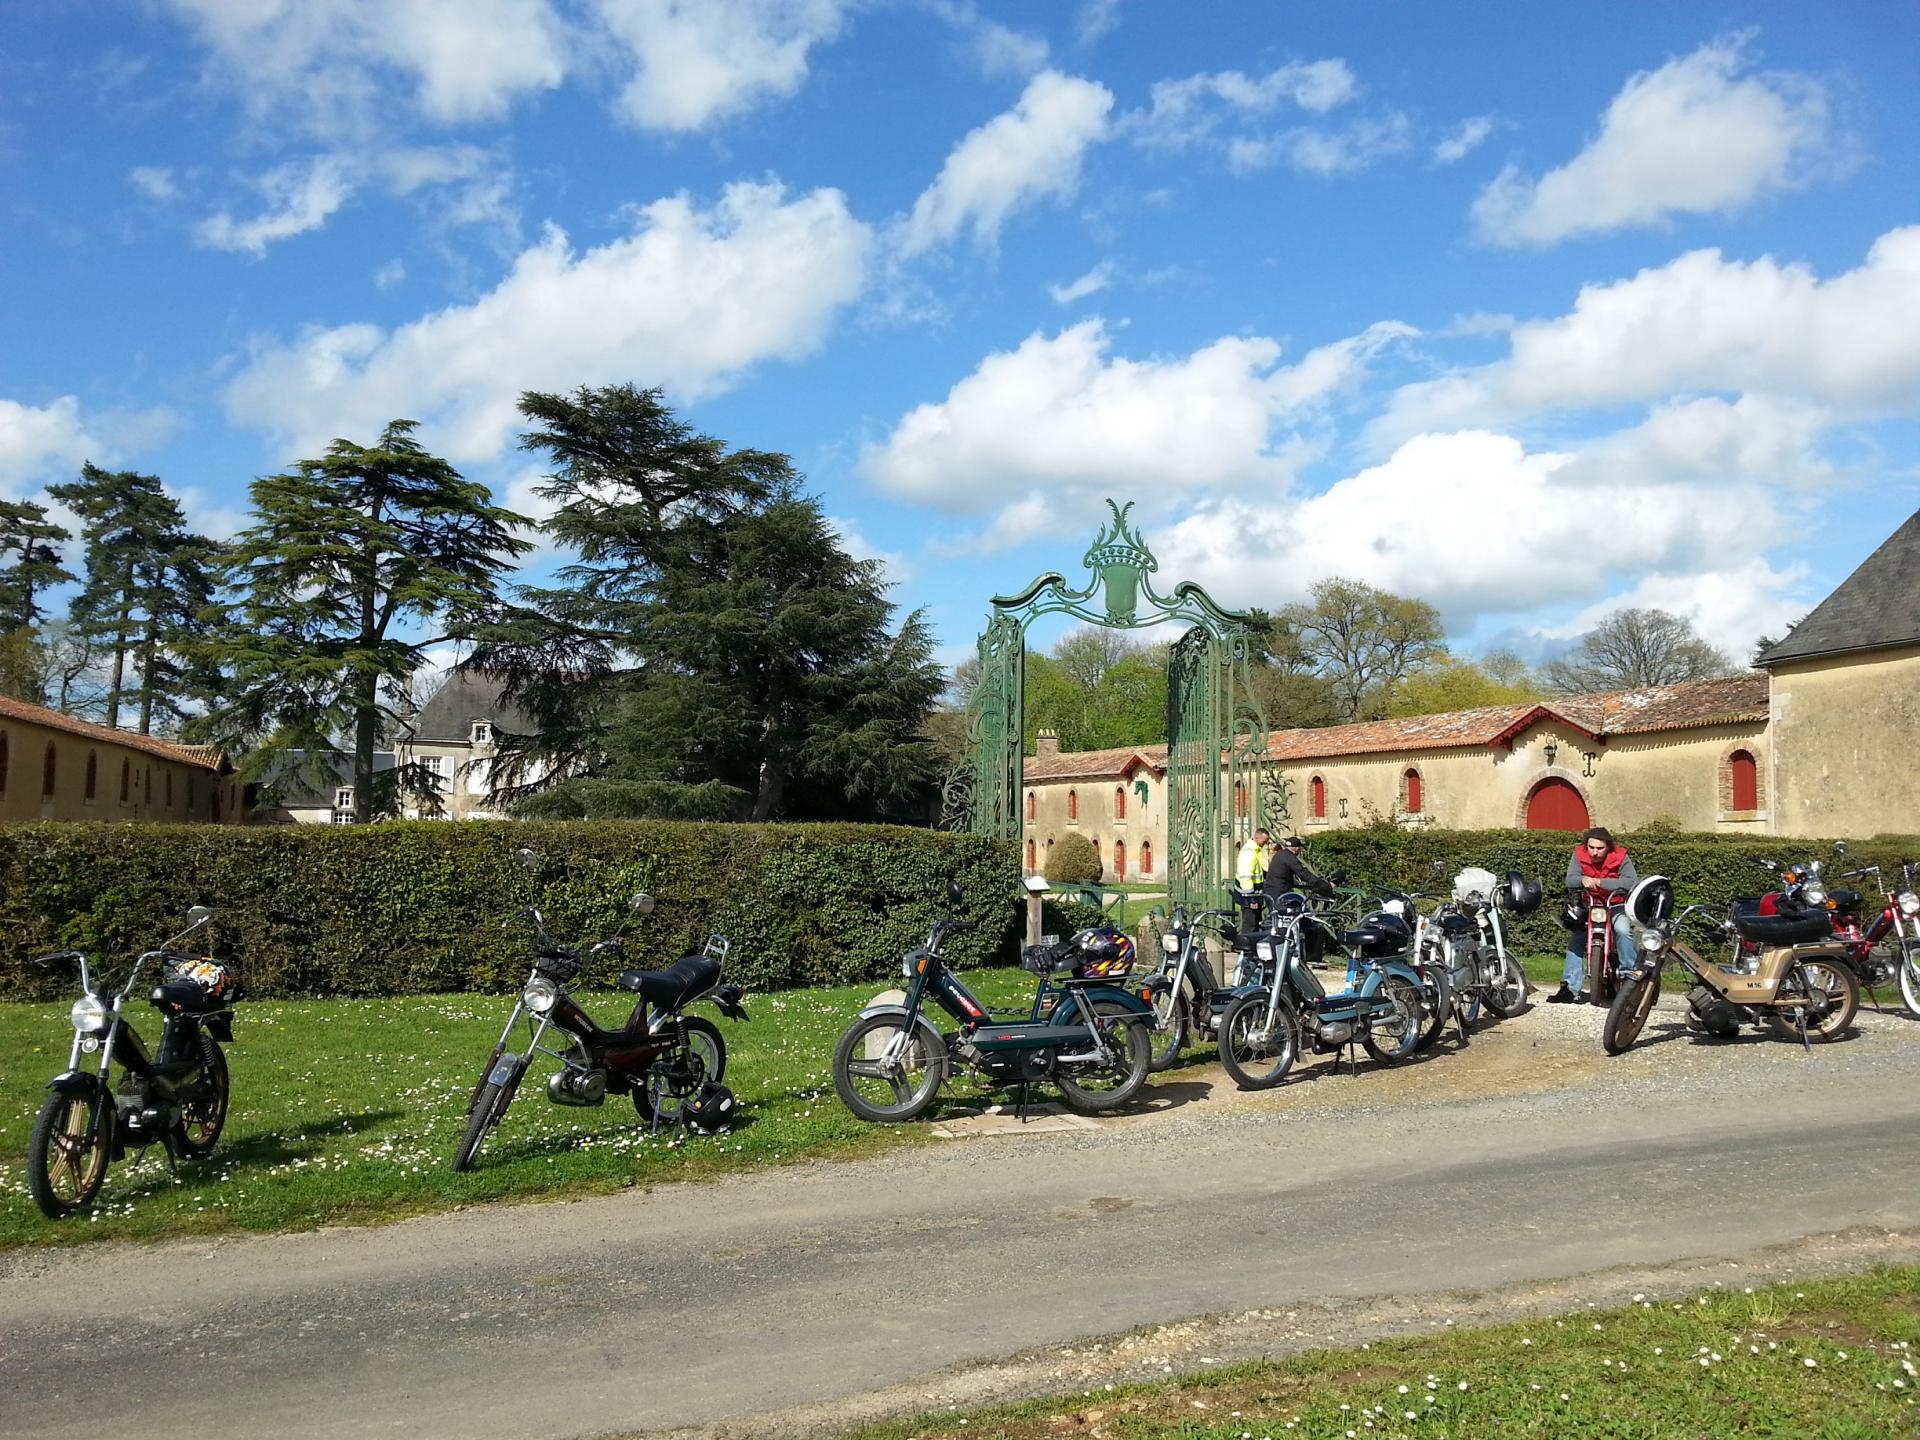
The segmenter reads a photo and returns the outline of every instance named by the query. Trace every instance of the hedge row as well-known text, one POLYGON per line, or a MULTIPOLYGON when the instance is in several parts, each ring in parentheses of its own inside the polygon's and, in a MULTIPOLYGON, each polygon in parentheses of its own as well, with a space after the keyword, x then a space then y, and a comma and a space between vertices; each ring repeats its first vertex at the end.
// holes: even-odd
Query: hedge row
POLYGON ((964 888, 963 914, 977 926, 951 950, 960 966, 1009 958, 1021 912, 1017 849, 1011 842, 888 826, 611 822, 417 822, 355 827, 230 828, 198 826, 43 824, 0 827, 0 996, 41 999, 64 993, 71 982, 30 965, 29 957, 67 946, 116 957, 158 944, 196 902, 216 908, 215 949, 234 962, 251 996, 379 995, 504 989, 520 983, 528 967, 527 931, 515 912, 537 898, 555 935, 596 938, 618 925, 633 891, 653 893, 658 908, 629 926, 628 964, 663 966, 719 930, 733 941, 729 975, 757 989, 881 978, 896 972, 903 951, 922 942, 951 876, 964 888), (521 845, 538 852, 539 868, 529 874, 513 858, 521 845))
MULTIPOLYGON (((1321 873, 1344 868, 1354 881, 1426 893, 1450 892, 1453 874, 1470 865, 1501 874, 1516 869, 1543 884, 1541 911, 1515 927, 1516 945, 1527 953, 1562 950, 1566 935, 1553 914, 1565 896, 1566 865, 1580 837, 1576 833, 1506 830, 1456 831, 1379 826, 1332 831, 1312 839, 1308 859, 1321 873)), ((1832 841, 1645 831, 1619 835, 1640 875, 1662 874, 1673 881, 1678 902, 1722 904, 1736 896, 1756 896, 1771 887, 1768 874, 1753 862, 1756 857, 1786 862, 1820 859, 1829 875, 1878 862, 1891 882, 1899 880, 1898 861, 1920 857, 1920 837, 1884 837, 1849 843, 1849 856, 1836 862, 1831 855, 1832 841)), ((1869 883, 1863 887, 1870 896, 1877 893, 1869 883)))

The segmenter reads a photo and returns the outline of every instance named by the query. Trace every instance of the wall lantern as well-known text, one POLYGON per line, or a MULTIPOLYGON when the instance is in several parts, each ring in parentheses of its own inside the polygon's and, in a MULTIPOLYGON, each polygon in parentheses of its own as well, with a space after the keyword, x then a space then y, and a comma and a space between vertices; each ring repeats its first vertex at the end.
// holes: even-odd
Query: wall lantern
POLYGON ((1544 747, 1544 756, 1547 766, 1551 767, 1554 763, 1558 748, 1556 742, 1549 740, 1544 747))

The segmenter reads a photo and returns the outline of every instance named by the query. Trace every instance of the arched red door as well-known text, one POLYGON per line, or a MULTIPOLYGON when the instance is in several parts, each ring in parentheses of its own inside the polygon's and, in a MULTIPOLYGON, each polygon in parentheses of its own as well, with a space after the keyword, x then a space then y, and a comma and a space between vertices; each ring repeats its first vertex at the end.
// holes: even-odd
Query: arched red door
POLYGON ((1590 827, 1590 818, 1584 801, 1575 787, 1565 780, 1550 777, 1535 787, 1528 798, 1526 824, 1528 829, 1541 830, 1582 831, 1590 827))

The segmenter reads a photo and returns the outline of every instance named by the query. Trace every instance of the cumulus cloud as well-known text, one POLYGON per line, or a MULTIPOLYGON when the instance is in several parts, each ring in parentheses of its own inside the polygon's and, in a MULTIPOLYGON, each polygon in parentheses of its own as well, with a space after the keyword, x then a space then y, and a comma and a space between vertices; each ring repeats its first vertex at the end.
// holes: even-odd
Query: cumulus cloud
POLYGON ((1027 204, 1070 196, 1077 187, 1086 150, 1106 135, 1113 96, 1103 85, 1048 70, 1031 80, 1015 107, 967 134, 949 155, 933 185, 920 195, 900 231, 900 247, 906 256, 921 254, 969 229, 978 243, 991 244, 1010 214, 1027 204))
POLYGON ((1283 489, 1321 442, 1300 430, 1330 399, 1359 381, 1372 354, 1411 331, 1388 324, 1307 353, 1293 366, 1280 366, 1281 346, 1267 337, 1225 337, 1186 356, 1138 361, 1114 355, 1104 322, 1092 318, 1052 336, 1034 334, 1012 351, 990 355, 940 402, 920 405, 901 418, 888 438, 864 451, 861 468, 872 481, 898 495, 957 512, 980 513, 1008 503, 1082 506, 1110 489, 1165 497, 1178 489, 1283 489))
POLYGON ((1692 54, 1631 77, 1608 107, 1597 136, 1572 160, 1535 180, 1510 165, 1477 197, 1471 213, 1482 239, 1505 246, 1549 245, 1572 236, 1660 224, 1673 214, 1734 212, 1769 193, 1803 183, 1836 146, 1824 88, 1815 79, 1787 72, 1755 72, 1745 35, 1715 40, 1692 54))
POLYGON ((837 37, 846 7, 845 0, 594 0, 593 10, 609 35, 626 50, 635 70, 619 98, 619 113, 640 128, 672 132, 695 131, 744 113, 767 100, 792 96, 806 80, 810 50, 837 37))
POLYGON ((1920 226, 1893 230, 1875 240, 1862 266, 1824 280, 1802 263, 1727 260, 1718 250, 1694 251, 1620 281, 1583 287, 1570 314, 1514 326, 1507 359, 1402 388, 1374 429, 1375 438, 1389 443, 1417 432, 1464 424, 1503 423, 1533 415, 1712 391, 1774 393, 1857 417, 1920 412, 1920 334, 1909 318, 1920 311, 1920 226))
POLYGON ((226 391, 227 411, 236 423, 268 429, 301 454, 336 436, 369 434, 398 414, 428 423, 434 446, 460 462, 497 457, 518 421, 514 402, 521 391, 623 381, 666 387, 681 403, 723 390, 760 360, 801 355, 819 344, 833 316, 860 292, 872 237, 837 190, 818 190, 791 200, 778 184, 733 184, 709 210, 682 194, 639 209, 631 235, 581 253, 556 229, 518 256, 506 278, 470 305, 449 307, 392 331, 365 322, 311 330, 292 342, 261 342, 226 391))
POLYGON ((1077 43, 1083 46, 1092 45, 1113 31, 1118 25, 1120 0, 1083 0, 1075 19, 1075 34, 1077 43))
POLYGON ((34 407, 0 397, 0 491, 16 495, 25 487, 77 469, 81 463, 100 454, 106 447, 90 433, 82 419, 78 398, 70 395, 59 397, 44 407, 34 407))
POLYGON ((348 178, 344 161, 336 156, 318 156, 306 162, 290 162, 266 172, 254 182, 268 208, 250 220, 240 221, 224 210, 201 222, 194 233, 198 242, 206 248, 262 256, 270 244, 318 229, 353 195, 354 185, 348 178))
POLYGON ((1466 119, 1450 134, 1434 146, 1433 157, 1436 164, 1449 165, 1458 162, 1480 146, 1493 133, 1497 123, 1492 115, 1483 115, 1466 119))
POLYGON ((1047 291, 1056 304, 1066 305, 1104 290, 1110 286, 1118 269, 1111 260, 1104 260, 1074 280, 1064 285, 1050 285, 1047 291))
POLYGON ((1216 72, 1157 82, 1151 88, 1149 109, 1129 117, 1129 128, 1140 142, 1151 146, 1183 148, 1211 139, 1230 126, 1249 117, 1265 117, 1290 107, 1320 115, 1352 100, 1360 93, 1357 79, 1344 60, 1331 59, 1308 62, 1291 62, 1257 77, 1238 71, 1216 72))
POLYGON ((960 34, 974 62, 982 73, 990 77, 1027 77, 1044 68, 1049 58, 1049 46, 1044 38, 1014 29, 982 15, 972 0, 928 0, 927 8, 960 34))
POLYGON ((899 584, 911 579, 913 571, 902 552, 880 548, 870 540, 858 522, 846 516, 828 515, 824 517, 828 526, 836 535, 843 549, 856 560, 870 560, 880 562, 884 584, 899 584))
POLYGON ((1406 153, 1412 146, 1412 126, 1405 116, 1396 111, 1377 116, 1361 118, 1341 127, 1297 126, 1272 136, 1235 138, 1226 143, 1226 156, 1229 167, 1237 173, 1247 173, 1282 163, 1297 171, 1323 178, 1360 171, 1390 156, 1406 153))
POLYGON ((148 199, 158 202, 167 202, 179 197, 179 190, 171 167, 139 166, 129 171, 128 180, 135 190, 148 199))

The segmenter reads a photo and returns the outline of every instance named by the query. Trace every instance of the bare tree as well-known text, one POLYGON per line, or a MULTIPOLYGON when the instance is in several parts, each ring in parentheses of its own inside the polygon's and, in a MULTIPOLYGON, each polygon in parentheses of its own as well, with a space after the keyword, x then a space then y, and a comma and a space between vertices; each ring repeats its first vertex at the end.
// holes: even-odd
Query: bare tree
POLYGON ((1543 677, 1550 688, 1569 693, 1585 693, 1663 685, 1720 677, 1735 673, 1738 668, 1727 655, 1704 640, 1686 619, 1658 609, 1625 609, 1609 615, 1581 639, 1569 654, 1544 666, 1543 677))
POLYGON ((1371 718, 1387 695, 1410 671, 1430 663, 1442 654, 1444 635, 1438 612, 1424 601, 1392 594, 1358 581, 1334 578, 1313 586, 1310 603, 1286 607, 1279 616, 1318 676, 1330 685, 1339 718, 1349 721, 1371 718))

